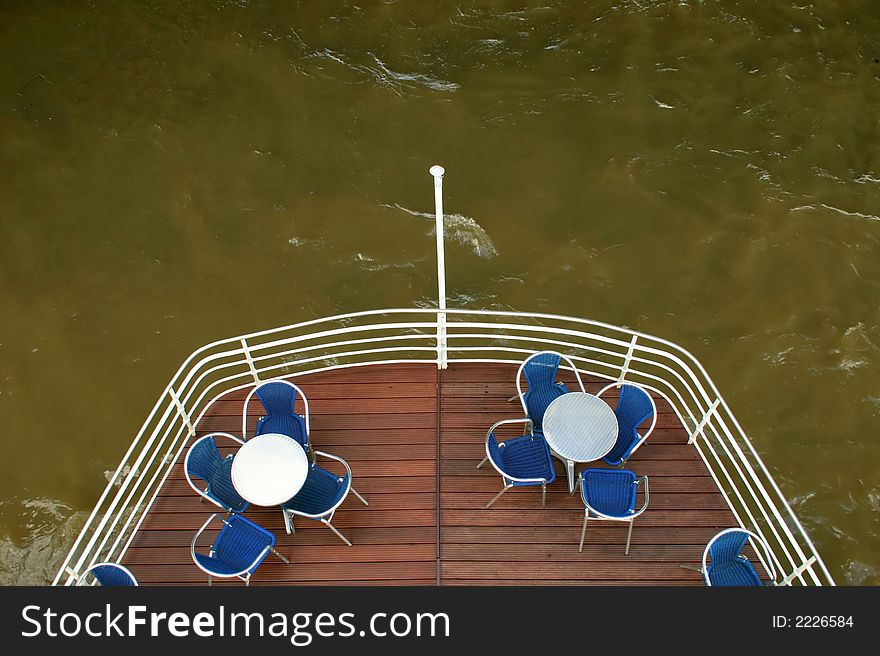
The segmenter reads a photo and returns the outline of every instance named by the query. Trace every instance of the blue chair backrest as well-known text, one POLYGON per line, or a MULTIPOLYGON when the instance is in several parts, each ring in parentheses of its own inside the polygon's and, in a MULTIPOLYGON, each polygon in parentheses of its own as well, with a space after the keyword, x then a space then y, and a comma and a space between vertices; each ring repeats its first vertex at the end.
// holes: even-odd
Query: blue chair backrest
POLYGON ((756 540, 758 545, 764 548, 767 556, 766 567, 771 580, 775 580, 775 572, 766 543, 757 536, 751 536, 747 531, 740 529, 727 529, 714 537, 710 542, 703 558, 704 570, 704 577, 707 583, 714 586, 764 586, 763 581, 748 558, 741 552, 750 538, 756 540), (707 557, 711 559, 711 563, 707 563, 707 557))
POLYGON ((255 560, 256 556, 268 546, 274 546, 275 538, 273 534, 240 515, 233 515, 225 520, 226 524, 221 530, 214 543, 214 558, 235 569, 242 570, 247 567, 255 560))
POLYGON ((222 468, 223 464, 223 460, 213 438, 200 439, 191 449, 187 461, 187 469, 191 476, 197 477, 203 480, 210 486, 212 482, 216 479, 222 468))
POLYGON ((720 536, 709 548, 709 555, 711 559, 711 566, 716 566, 736 560, 749 538, 748 532, 740 531, 732 531, 720 536))
POLYGON ((634 511, 637 491, 637 476, 630 470, 589 469, 583 472, 583 481, 582 492, 584 499, 589 505, 603 513, 620 516, 624 516, 634 511))
POLYGON ((638 427, 654 415, 653 405, 650 398, 646 392, 637 386, 623 384, 620 390, 620 396, 614 412, 617 419, 619 428, 617 441, 611 451, 603 459, 611 464, 618 464, 627 457, 639 441, 638 427))
POLYGON ((100 564, 92 567, 89 571, 97 580, 101 586, 109 587, 110 586, 137 586, 136 582, 133 576, 128 570, 113 564, 100 564))
POLYGON ((540 430, 545 411, 551 402, 568 391, 564 384, 555 382, 561 358, 558 354, 551 352, 541 352, 530 357, 523 368, 523 373, 529 386, 523 396, 526 406, 528 416, 532 419, 536 430, 540 430))
POLYGON ((231 475, 232 459, 223 459, 220 454, 213 437, 207 437, 198 441, 191 449, 186 462, 188 473, 192 476, 198 477, 206 482, 206 493, 220 504, 233 512, 241 512, 249 505, 238 493, 232 484, 231 475))
POLYGON ((255 392, 266 412, 266 416, 258 421, 255 434, 278 433, 286 435, 298 441, 304 448, 308 448, 308 439, 304 420, 296 414, 294 409, 297 393, 296 388, 281 382, 271 382, 260 386, 255 392))

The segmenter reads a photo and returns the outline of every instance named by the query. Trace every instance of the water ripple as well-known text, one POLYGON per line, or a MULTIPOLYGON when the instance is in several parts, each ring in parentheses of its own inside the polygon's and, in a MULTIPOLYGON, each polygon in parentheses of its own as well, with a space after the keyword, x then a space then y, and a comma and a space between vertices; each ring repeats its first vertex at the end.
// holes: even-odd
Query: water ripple
POLYGON ((454 82, 442 80, 421 74, 413 73, 407 73, 395 71, 389 68, 377 57, 371 53, 370 54, 383 74, 397 82, 402 83, 411 83, 422 86, 437 91, 453 92, 459 89, 460 85, 454 82))
MULTIPOLYGON (((457 214, 446 214, 444 218, 444 234, 454 241, 471 248, 476 255, 485 259, 489 259, 498 256, 497 249, 486 231, 472 218, 457 214)), ((397 209, 413 216, 426 218, 434 220, 435 214, 415 211, 396 204, 382 206, 397 209)), ((434 234, 433 227, 430 234, 434 234)))
POLYGON ((837 213, 845 216, 865 219, 875 221, 880 221, 880 217, 875 215, 858 212, 844 210, 840 208, 828 205, 824 203, 813 203, 815 204, 804 205, 790 209, 789 212, 796 212, 808 210, 816 211, 825 210, 837 213))
MULTIPOLYGON (((365 53, 372 60, 371 64, 354 63, 349 56, 328 48, 318 50, 312 50, 303 56, 304 60, 330 61, 356 73, 362 82, 378 85, 402 97, 404 92, 419 88, 424 88, 432 91, 449 92, 455 92, 461 87, 458 83, 438 78, 422 73, 399 71, 393 69, 372 52, 365 53)), ((298 36, 301 47, 308 48, 303 40, 298 36)))

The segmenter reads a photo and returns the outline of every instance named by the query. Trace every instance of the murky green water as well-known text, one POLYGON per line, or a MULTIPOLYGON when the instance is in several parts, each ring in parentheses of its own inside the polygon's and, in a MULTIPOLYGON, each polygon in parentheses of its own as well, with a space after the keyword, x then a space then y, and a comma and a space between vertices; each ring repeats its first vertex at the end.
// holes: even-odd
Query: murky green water
POLYGON ((168 378, 190 351, 211 340, 343 311, 433 303, 435 285, 430 213, 433 200, 429 164, 446 166, 446 210, 457 214, 447 246, 451 305, 558 312, 622 324, 679 342, 702 360, 802 519, 839 583, 880 585, 880 60, 880 5, 874 2, 484 2, 271 3, 267 2, 6 2, 0 11, 0 583, 45 583, 168 378))

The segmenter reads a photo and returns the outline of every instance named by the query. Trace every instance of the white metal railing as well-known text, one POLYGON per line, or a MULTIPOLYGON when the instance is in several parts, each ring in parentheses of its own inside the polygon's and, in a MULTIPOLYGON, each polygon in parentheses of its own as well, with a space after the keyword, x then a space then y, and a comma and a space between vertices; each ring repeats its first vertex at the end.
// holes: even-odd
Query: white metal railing
POLYGON ((347 367, 402 362, 428 362, 444 368, 447 361, 520 362, 533 351, 551 349, 567 354, 582 373, 612 380, 633 382, 655 391, 667 399, 689 434, 688 442, 701 457, 741 526, 760 535, 770 545, 772 562, 785 584, 834 585, 833 579, 788 503, 701 364, 687 351, 667 341, 621 327, 577 318, 548 314, 445 309, 388 309, 338 315, 214 342, 195 351, 176 372, 123 457, 54 580, 55 585, 71 585, 88 566, 98 561, 120 561, 207 408, 218 396, 265 379, 347 367))

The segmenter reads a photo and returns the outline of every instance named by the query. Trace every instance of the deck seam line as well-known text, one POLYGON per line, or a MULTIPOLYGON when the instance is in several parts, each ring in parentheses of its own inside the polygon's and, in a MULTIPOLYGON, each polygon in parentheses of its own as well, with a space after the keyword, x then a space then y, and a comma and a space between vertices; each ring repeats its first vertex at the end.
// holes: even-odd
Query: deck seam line
POLYGON ((435 512, 436 528, 435 542, 436 552, 436 585, 441 586, 441 509, 440 505, 441 501, 441 473, 440 462, 441 452, 440 443, 442 416, 442 371, 438 366, 436 376, 436 402, 437 406, 436 419, 436 423, 435 483, 436 493, 435 502, 436 514, 435 512))

